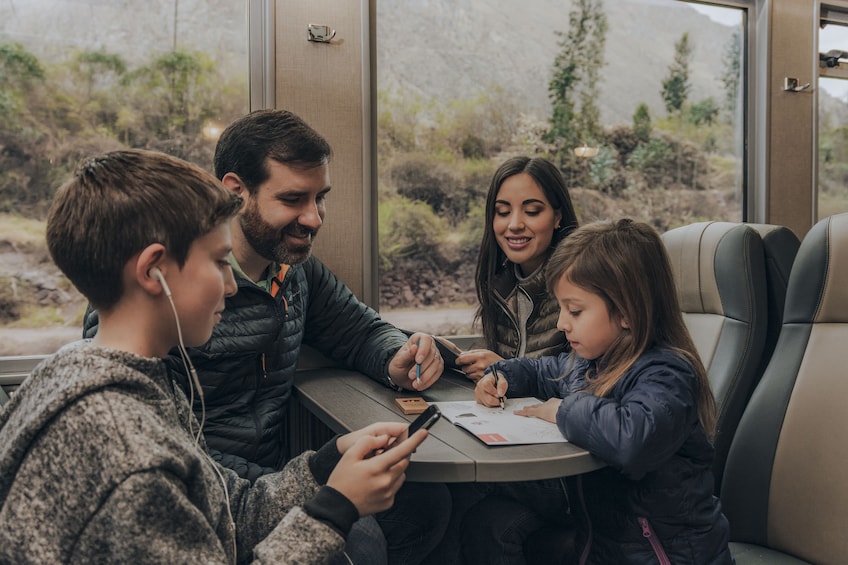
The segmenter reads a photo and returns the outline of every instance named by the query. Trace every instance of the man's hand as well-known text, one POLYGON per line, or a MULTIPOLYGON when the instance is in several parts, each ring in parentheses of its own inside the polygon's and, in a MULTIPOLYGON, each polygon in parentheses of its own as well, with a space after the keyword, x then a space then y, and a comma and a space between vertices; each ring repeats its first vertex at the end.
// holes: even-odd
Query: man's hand
POLYGON ((486 349, 475 349, 466 351, 457 357, 456 362, 468 378, 476 382, 482 378, 486 369, 492 364, 503 359, 503 358, 496 353, 486 349))
POLYGON ((551 398, 541 404, 527 406, 521 409, 515 410, 514 413, 519 415, 538 418, 552 423, 556 423, 556 416, 562 401, 560 398, 551 398))
POLYGON ((394 383, 406 389, 420 391, 428 388, 437 381, 444 371, 444 362, 432 336, 422 333, 414 333, 397 352, 389 363, 389 375, 394 383), (420 380, 416 378, 418 374, 417 365, 420 365, 420 380))
MULTIPOLYGON (((363 432, 381 424, 376 424, 339 438, 337 445, 341 452, 343 445, 342 438, 355 439, 351 446, 344 442, 344 454, 329 477, 327 484, 348 498, 356 507, 360 516, 366 516, 388 509, 393 505, 395 495, 405 480, 405 471, 409 463, 409 458, 414 451, 427 436, 427 430, 420 430, 408 438, 401 441, 396 440, 397 436, 381 435, 376 436, 363 432), (387 449, 394 439, 392 449, 387 449)), ((400 422, 397 426, 391 425, 392 432, 406 430, 407 424, 400 422)))

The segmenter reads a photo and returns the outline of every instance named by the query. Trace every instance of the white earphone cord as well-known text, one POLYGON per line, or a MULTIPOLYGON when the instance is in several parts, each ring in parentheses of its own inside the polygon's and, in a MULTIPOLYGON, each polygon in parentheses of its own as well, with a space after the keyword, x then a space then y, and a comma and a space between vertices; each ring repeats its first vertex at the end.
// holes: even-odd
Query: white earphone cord
POLYGON ((160 271, 159 278, 174 315, 178 336, 180 356, 188 377, 190 394, 189 403, 190 408, 193 408, 195 388, 201 405, 201 415, 199 427, 195 435, 191 418, 189 418, 190 433, 194 438, 195 446, 202 451, 207 458, 212 462, 212 467, 221 482, 224 492, 224 499, 232 540, 232 552, 233 564, 237 559, 236 533, 234 521, 230 506, 227 484, 215 461, 211 458, 206 450, 200 448, 199 442, 205 422, 205 404, 204 397, 197 373, 189 357, 184 344, 178 313, 169 288, 160 271))

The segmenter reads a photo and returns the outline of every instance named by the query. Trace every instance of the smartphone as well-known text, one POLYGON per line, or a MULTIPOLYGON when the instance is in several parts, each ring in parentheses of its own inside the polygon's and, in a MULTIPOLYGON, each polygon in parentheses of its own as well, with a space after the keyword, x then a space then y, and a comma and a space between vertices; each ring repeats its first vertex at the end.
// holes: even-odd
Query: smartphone
POLYGON ((428 429, 441 417, 441 413, 437 405, 430 404, 427 409, 423 412, 409 425, 406 437, 408 437, 412 435, 421 428, 428 429))
MULTIPOLYGON (((396 441, 391 441, 385 449, 389 449, 401 443, 421 428, 428 429, 441 417, 441 412, 436 405, 430 404, 421 414, 417 416, 415 420, 409 424, 407 431, 400 435, 396 441)), ((380 453, 384 450, 379 450, 378 453, 380 453)))
POLYGON ((457 357, 464 352, 456 345, 452 342, 444 338, 436 336, 433 336, 440 354, 444 361, 445 369, 452 369, 461 371, 461 369, 456 362, 457 357))

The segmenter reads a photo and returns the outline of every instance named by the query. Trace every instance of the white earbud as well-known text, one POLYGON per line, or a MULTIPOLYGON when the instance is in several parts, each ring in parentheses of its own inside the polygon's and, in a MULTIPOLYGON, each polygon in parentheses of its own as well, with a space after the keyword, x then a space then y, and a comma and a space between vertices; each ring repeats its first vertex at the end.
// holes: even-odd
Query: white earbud
MULTIPOLYGON (((205 421, 205 404, 203 393, 196 370, 192 363, 184 345, 179 318, 170 289, 161 270, 157 267, 152 267, 148 273, 158 279, 172 308, 178 334, 179 344, 178 349, 189 379, 190 394, 189 399, 189 406, 194 406, 194 395, 196 390, 201 404, 200 426, 195 435, 192 421, 190 421, 190 432, 194 435, 195 445, 198 446, 205 421)), ((232 531, 236 531, 229 500, 227 483, 220 471, 208 452, 202 450, 212 463, 215 471, 221 481, 224 492, 224 500, 232 531)), ((235 535, 232 549, 234 562, 237 551, 235 545, 235 535)))
POLYGON ((148 272, 158 279, 162 286, 166 296, 171 297, 172 295, 164 276, 158 267, 154 267, 148 272))

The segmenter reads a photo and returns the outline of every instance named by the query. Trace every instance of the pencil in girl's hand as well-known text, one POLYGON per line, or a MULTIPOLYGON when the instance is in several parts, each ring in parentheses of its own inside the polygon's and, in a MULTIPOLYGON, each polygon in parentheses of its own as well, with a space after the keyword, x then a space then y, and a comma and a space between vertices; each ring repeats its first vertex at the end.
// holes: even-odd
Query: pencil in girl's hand
MULTIPOLYGON (((499 379, 499 375, 496 368, 492 365, 492 372, 494 376, 496 390, 498 385, 499 379)), ((505 410, 505 401, 504 397, 500 396, 498 398, 499 404, 502 410, 505 410)))

